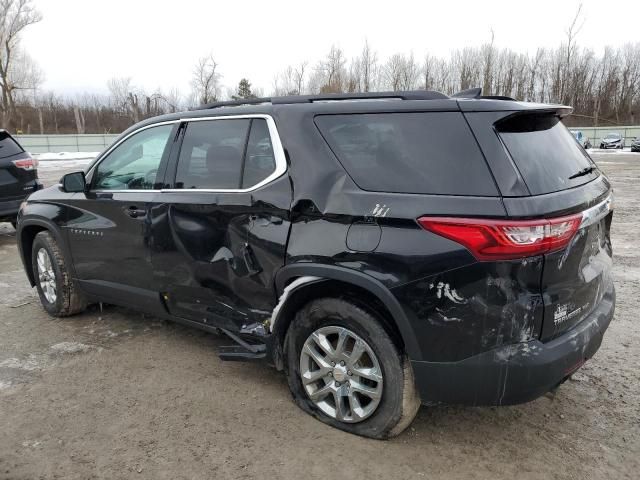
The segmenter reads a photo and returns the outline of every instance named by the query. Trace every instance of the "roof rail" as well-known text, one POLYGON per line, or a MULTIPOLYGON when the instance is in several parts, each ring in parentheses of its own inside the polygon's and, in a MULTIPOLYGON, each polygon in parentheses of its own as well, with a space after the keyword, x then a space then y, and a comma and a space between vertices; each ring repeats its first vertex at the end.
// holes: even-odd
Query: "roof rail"
POLYGON ((209 103, 195 108, 195 110, 210 109, 231 106, 254 105, 266 103, 270 103, 274 105, 283 104, 294 104, 351 100, 366 100, 389 99, 412 100, 425 100, 446 99, 450 97, 436 91, 417 90, 415 91, 371 92, 344 93, 312 95, 295 95, 275 97, 269 97, 242 99, 209 103))
POLYGON ((246 98, 235 100, 214 102, 202 105, 194 108, 194 110, 210 109, 215 108, 230 106, 255 105, 265 103, 270 103, 273 99, 270 97, 257 97, 255 98, 246 98))
POLYGON ((338 101, 353 100, 401 99, 402 100, 424 100, 445 99, 450 98, 440 92, 424 90, 418 90, 414 91, 399 91, 342 93, 330 94, 290 96, 276 97, 272 98, 272 104, 291 104, 338 101))

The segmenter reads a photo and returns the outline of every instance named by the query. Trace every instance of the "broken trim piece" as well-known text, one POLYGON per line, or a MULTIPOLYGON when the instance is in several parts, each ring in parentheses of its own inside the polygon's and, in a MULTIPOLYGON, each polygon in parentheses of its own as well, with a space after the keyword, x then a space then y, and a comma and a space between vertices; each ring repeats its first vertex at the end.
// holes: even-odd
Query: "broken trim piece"
POLYGON ((317 281, 322 279, 321 277, 313 276, 303 276, 298 278, 285 287, 279 299, 278 303, 273 310, 271 317, 269 321, 269 331, 272 333, 280 311, 282 307, 286 302, 291 293, 292 292, 301 286, 305 284, 317 281))

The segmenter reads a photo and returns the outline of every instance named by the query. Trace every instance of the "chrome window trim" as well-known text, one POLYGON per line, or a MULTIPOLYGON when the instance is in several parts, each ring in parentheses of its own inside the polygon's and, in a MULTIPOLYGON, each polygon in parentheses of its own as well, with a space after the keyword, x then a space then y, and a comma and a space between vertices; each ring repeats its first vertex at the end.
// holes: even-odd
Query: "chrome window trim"
POLYGON ((261 181, 250 187, 242 189, 210 189, 206 188, 184 189, 136 189, 114 190, 92 190, 92 192, 99 193, 195 193, 247 193, 258 189, 270 183, 283 175, 287 170, 286 159, 280 137, 276 126, 272 116, 267 114, 245 114, 241 115, 223 115, 189 118, 184 118, 147 125, 136 130, 121 139, 109 148, 91 168, 86 175, 92 175, 93 171, 113 150, 130 137, 146 129, 154 127, 168 124, 218 120, 243 119, 265 119, 268 127, 276 165, 275 169, 271 174, 261 181))

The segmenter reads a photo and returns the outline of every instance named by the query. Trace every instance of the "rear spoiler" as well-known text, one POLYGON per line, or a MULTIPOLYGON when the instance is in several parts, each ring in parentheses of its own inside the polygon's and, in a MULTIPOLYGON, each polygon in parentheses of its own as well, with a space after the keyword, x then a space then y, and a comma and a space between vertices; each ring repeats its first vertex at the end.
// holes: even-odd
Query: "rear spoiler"
POLYGON ((506 96, 494 95, 482 96, 482 88, 478 87, 479 88, 472 88, 460 91, 452 95, 451 98, 479 99, 491 99, 495 100, 516 101, 514 98, 506 96))
POLYGON ((522 102, 506 96, 482 96, 482 88, 471 88, 455 93, 451 97, 459 100, 458 104, 462 112, 487 111, 515 111, 514 115, 519 114, 525 114, 534 112, 545 113, 552 113, 562 118, 572 113, 573 108, 565 105, 522 102), (483 102, 468 102, 465 100, 487 100, 483 102))

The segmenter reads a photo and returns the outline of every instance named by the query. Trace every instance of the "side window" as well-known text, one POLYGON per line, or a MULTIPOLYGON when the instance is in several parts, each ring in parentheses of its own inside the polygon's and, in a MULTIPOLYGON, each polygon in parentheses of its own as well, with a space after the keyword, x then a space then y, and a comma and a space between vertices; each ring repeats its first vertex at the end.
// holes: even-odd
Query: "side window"
POLYGON ((188 189, 198 188, 203 189, 238 189, 241 184, 243 156, 250 124, 250 119, 234 119, 222 120, 193 121, 188 123, 178 161, 176 176, 176 187, 188 189))
POLYGON ((153 189, 156 182, 156 175, 167 146, 173 126, 172 124, 148 128, 137 133, 127 139, 110 152, 106 158, 97 165, 92 183, 92 189, 104 190, 153 189))
POLYGON ((253 119, 246 151, 245 162, 243 173, 242 188, 248 188, 257 184, 269 176, 276 168, 274 152, 272 145, 267 123, 265 119, 253 119))

